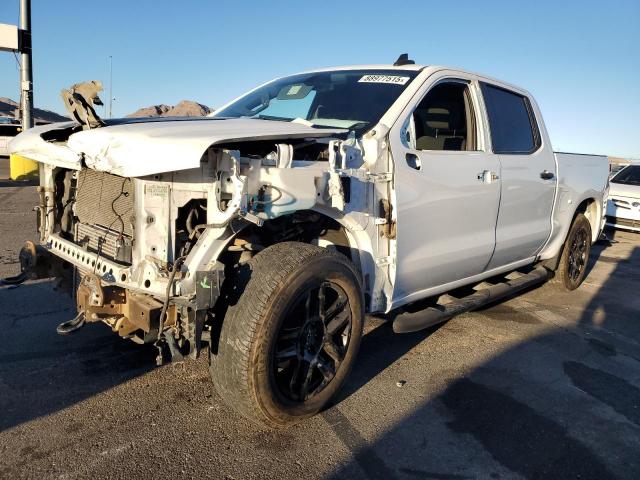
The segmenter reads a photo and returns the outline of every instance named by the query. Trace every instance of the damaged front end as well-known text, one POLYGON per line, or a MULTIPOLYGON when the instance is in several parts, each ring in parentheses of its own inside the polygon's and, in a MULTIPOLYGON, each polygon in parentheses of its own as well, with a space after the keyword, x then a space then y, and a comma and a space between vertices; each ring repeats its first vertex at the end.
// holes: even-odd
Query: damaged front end
POLYGON ((89 114, 87 124, 77 123, 29 130, 11 145, 14 152, 41 161, 38 214, 39 243, 28 243, 21 255, 22 275, 14 279, 57 277, 62 288, 73 293, 79 316, 63 329, 65 333, 86 322, 103 322, 119 335, 139 343, 164 344, 174 359, 186 355, 197 356, 203 340, 208 340, 221 320, 218 300, 224 297, 225 279, 235 274, 240 266, 266 246, 283 241, 296 240, 336 249, 350 257, 360 270, 369 312, 388 310, 393 286, 395 241, 392 176, 385 127, 378 126, 359 140, 341 130, 317 129, 304 125, 248 119, 216 119, 111 125, 89 114))

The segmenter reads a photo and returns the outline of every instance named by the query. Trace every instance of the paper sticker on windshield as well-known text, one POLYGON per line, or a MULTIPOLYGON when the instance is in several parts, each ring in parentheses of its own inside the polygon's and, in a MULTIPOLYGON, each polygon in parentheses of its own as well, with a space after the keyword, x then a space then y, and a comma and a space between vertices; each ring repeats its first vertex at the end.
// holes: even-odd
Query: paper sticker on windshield
POLYGON ((371 74, 369 75, 365 75, 357 81, 360 83, 381 83, 390 84, 405 85, 409 81, 410 77, 391 75, 387 75, 371 74))

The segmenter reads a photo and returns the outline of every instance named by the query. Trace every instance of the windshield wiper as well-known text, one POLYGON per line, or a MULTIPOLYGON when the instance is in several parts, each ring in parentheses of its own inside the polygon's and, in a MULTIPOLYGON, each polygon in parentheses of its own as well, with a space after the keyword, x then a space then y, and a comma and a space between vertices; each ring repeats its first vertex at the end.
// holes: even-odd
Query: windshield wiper
POLYGON ((279 117, 275 116, 265 115, 256 115, 258 116, 250 117, 251 118, 255 118, 265 120, 276 121, 280 121, 289 122, 292 120, 289 118, 279 117))
POLYGON ((367 122, 358 122, 353 125, 349 126, 345 126, 333 125, 322 123, 316 123, 310 120, 305 119, 300 117, 297 117, 291 120, 292 123, 296 123, 318 129, 347 130, 354 130, 354 126, 358 125, 358 126, 367 124, 367 122))

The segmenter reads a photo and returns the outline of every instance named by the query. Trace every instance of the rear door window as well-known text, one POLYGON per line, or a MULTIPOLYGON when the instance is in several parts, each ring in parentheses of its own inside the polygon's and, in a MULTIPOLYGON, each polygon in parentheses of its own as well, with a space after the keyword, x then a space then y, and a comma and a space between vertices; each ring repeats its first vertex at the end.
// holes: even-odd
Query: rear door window
POLYGON ((493 152, 501 154, 522 154, 531 153, 537 149, 540 143, 539 134, 532 110, 527 98, 516 93, 491 85, 481 82, 481 88, 489 120, 493 152))

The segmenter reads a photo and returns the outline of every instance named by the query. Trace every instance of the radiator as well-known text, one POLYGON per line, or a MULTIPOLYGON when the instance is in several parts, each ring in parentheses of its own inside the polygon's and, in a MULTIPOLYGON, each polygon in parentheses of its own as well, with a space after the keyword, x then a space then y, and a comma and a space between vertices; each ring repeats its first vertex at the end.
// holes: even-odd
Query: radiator
POLYGON ((131 254, 132 242, 130 237, 125 235, 121 236, 112 230, 108 230, 102 227, 78 223, 76 226, 75 243, 94 253, 100 252, 100 256, 119 262, 131 263, 131 254))
POLYGON ((92 170, 84 169, 79 172, 76 185, 76 193, 75 214, 78 220, 75 226, 74 242, 91 252, 100 252, 100 255, 113 260, 127 263, 131 263, 131 248, 133 241, 134 203, 134 187, 132 179, 92 170))
POLYGON ((88 169, 84 169, 79 172, 76 185, 76 196, 75 213, 80 223, 98 226, 132 237, 133 233, 134 213, 134 187, 132 179, 88 169))

